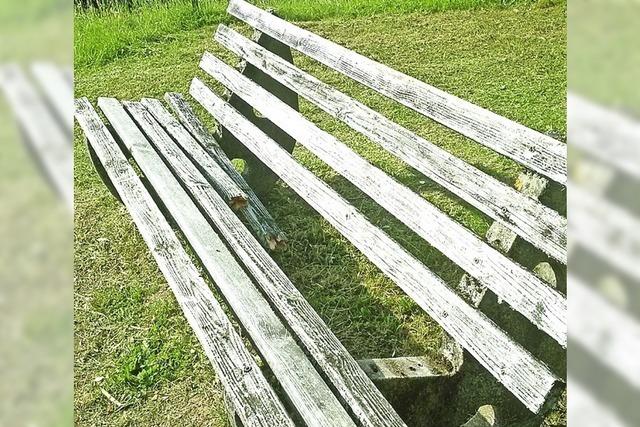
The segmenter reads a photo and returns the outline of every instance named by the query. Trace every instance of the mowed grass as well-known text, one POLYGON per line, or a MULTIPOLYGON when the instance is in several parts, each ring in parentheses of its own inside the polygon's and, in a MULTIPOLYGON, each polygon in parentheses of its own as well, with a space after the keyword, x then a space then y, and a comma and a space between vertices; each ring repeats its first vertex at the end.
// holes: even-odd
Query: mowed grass
MULTIPOLYGON (((98 11, 94 9, 85 10, 77 9, 74 23, 75 29, 75 67, 101 66, 115 59, 131 55, 146 55, 149 43, 162 42, 168 35, 232 20, 225 12, 227 5, 227 0, 200 0, 199 8, 193 8, 191 0, 170 0, 159 2, 152 2, 133 0, 134 7, 129 9, 119 5, 98 11)), ((511 6, 515 4, 525 5, 557 2, 561 0, 347 0, 260 0, 254 3, 263 8, 276 8, 279 15, 287 20, 304 21, 320 20, 335 17, 348 18, 370 16, 381 14, 402 14, 419 11, 434 11, 511 6)))
MULTIPOLYGON (((212 370, 126 210, 108 192, 91 166, 80 130, 76 129, 75 146, 76 207, 75 262, 76 281, 75 358, 76 423, 80 425, 225 425, 221 393, 212 370), (101 394, 101 387, 128 407, 119 411, 101 394)), ((406 14, 301 22, 302 26, 411 75, 540 131, 565 135, 565 6, 536 6, 406 14)), ((351 353, 357 358, 430 354, 437 362, 442 330, 372 264, 286 186, 280 183, 264 201, 291 241, 288 250, 274 254, 274 258, 351 353)), ((100 67, 76 67, 76 96, 134 99, 151 96, 160 97, 167 91, 187 92, 190 79, 196 75, 208 81, 196 65, 205 49, 233 64, 238 60, 213 42, 214 25, 162 36, 162 42, 145 44, 144 54, 125 55, 100 67)), ((521 167, 396 104, 302 56, 296 55, 296 64, 512 186, 521 167)), ((303 114, 477 234, 484 235, 491 220, 307 102, 301 103, 303 114)), ((299 161, 327 182, 450 284, 456 284, 463 272, 299 145, 293 153, 299 161)), ((245 26, 233 25, 247 34, 245 26)))

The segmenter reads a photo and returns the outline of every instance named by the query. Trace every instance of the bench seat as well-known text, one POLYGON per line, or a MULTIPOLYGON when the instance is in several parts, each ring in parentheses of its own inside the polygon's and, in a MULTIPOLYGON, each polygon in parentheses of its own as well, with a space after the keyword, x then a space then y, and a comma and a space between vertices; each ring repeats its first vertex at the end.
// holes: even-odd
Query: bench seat
MULTIPOLYGON (((362 425, 405 425, 395 411, 318 315, 232 210, 230 201, 224 199, 201 171, 206 164, 194 164, 171 136, 186 130, 158 99, 146 99, 141 102, 121 102, 112 98, 100 98, 98 104, 116 134, 111 135, 86 99, 76 100, 76 116, 119 196, 136 220, 134 212, 146 210, 146 206, 128 204, 113 176, 125 165, 121 162, 116 164, 101 154, 99 145, 108 145, 110 151, 119 150, 115 141, 116 136, 147 178, 157 197, 176 223, 281 386, 292 405, 294 414, 307 425, 355 425, 352 416, 362 425), (336 396, 331 389, 339 390, 336 396), (339 402, 345 402, 347 410, 339 402)), ((201 296, 196 294, 187 297, 185 314, 189 319, 188 307, 202 305, 201 296)), ((212 362, 219 376, 224 374, 218 365, 233 354, 217 354, 212 362)), ((232 394, 234 408, 248 404, 232 394)), ((171 93, 166 99, 175 100, 181 96, 171 93)), ((195 331, 206 326, 191 324, 195 331)), ((200 341, 209 355, 208 343, 200 341)), ((135 221, 144 236, 140 223, 145 218, 135 221)), ((238 414, 245 425, 244 415, 241 410, 238 414)), ((174 291, 180 303, 182 296, 174 291)), ((147 241, 153 253, 155 247, 147 241)), ((195 292, 188 287, 183 292, 195 292)))

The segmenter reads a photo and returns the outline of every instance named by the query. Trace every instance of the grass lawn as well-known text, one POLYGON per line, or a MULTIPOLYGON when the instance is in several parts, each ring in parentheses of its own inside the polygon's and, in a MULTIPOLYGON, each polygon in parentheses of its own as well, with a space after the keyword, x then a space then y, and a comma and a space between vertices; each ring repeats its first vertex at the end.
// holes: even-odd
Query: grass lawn
MULTIPOLYGON (((222 398, 212 370, 126 210, 112 198, 92 168, 80 131, 75 129, 76 210, 75 215, 75 418, 78 425, 225 425, 222 398), (101 394, 100 387, 130 407, 120 412, 101 394)), ((336 16, 318 21, 299 22, 303 27, 418 78, 540 131, 565 135, 566 51, 565 47, 565 5, 523 5, 506 8, 401 13, 350 18, 336 16)), ((427 354, 435 357, 442 337, 440 328, 364 257, 282 183, 264 201, 291 241, 288 249, 274 258, 356 358, 427 354)), ((76 96, 111 96, 128 99, 162 95, 167 91, 186 92, 192 76, 204 76, 196 66, 205 49, 233 63, 237 60, 212 41, 215 25, 206 26, 162 35, 158 42, 146 42, 117 58, 103 61, 76 58, 76 96)), ((296 64, 501 180, 512 185, 520 170, 519 166, 447 130, 308 59, 297 55, 296 64)), ((302 113, 479 235, 485 234, 491 220, 308 103, 301 102, 302 113)), ((450 284, 457 282, 463 272, 303 148, 297 147, 294 154, 301 162, 319 175, 450 284)), ((81 45, 85 39, 80 34, 76 39, 81 45)))

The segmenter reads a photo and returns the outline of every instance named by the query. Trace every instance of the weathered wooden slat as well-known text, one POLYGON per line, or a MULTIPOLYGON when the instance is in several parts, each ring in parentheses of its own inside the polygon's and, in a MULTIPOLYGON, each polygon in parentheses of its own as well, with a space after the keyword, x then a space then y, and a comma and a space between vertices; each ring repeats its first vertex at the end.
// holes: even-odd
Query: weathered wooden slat
POLYGON ((67 77, 63 69, 50 63, 36 63, 30 68, 38 82, 49 102, 55 110, 59 120, 63 123, 66 130, 71 134, 73 130, 73 107, 74 103, 73 96, 73 84, 69 82, 67 77))
MULTIPOLYGON (((282 322, 204 216, 120 103, 116 99, 100 98, 98 104, 152 186, 180 228, 218 288, 278 380, 289 399, 307 425, 319 427, 329 425, 352 426, 352 421, 282 322)), ((148 111, 140 103, 132 104, 136 119, 145 124, 150 139, 164 139, 173 144, 171 139, 148 111)), ((195 185, 207 185, 203 182, 195 185)))
POLYGON ((567 121, 568 133, 572 147, 576 147, 587 152, 591 155, 636 179, 640 178, 640 168, 637 163, 640 156, 640 125, 638 121, 597 105, 576 94, 569 93, 568 98, 567 121))
POLYGON ((107 129, 87 99, 76 100, 76 118, 104 167, 173 292, 189 323, 199 340, 237 414, 247 427, 295 426, 285 409, 268 383, 245 345, 179 241, 177 237, 107 129))
POLYGON ((566 219, 553 210, 508 186, 390 120, 343 93, 326 84, 270 52, 231 29, 221 24, 214 37, 222 45, 324 110, 374 141, 425 175, 449 190, 553 257, 566 264, 566 219))
POLYGON ((476 358, 490 372, 532 411, 536 412, 541 408, 557 380, 550 370, 519 345, 513 341, 484 315, 467 304, 440 279, 384 232, 369 222, 366 218, 335 191, 295 161, 293 157, 226 103, 196 78, 192 81, 190 92, 212 115, 282 179, 286 183, 363 253, 476 358))
MULTIPOLYGON (((509 254, 516 240, 516 234, 506 227, 501 223, 496 221, 490 227, 485 236, 488 243, 504 254, 509 254)), ((539 198, 545 189, 548 183, 547 179, 537 175, 524 172, 519 175, 516 185, 517 184, 518 191, 536 201, 539 198)), ((487 288, 468 275, 466 274, 461 278, 458 289, 467 299, 474 306, 479 307, 486 293, 487 288)))
POLYGON ((640 281, 640 272, 637 267, 640 256, 640 219, 626 210, 601 197, 596 196, 576 185, 569 185, 568 190, 568 199, 572 214, 571 227, 573 240, 601 257, 611 264, 635 279, 640 281))
POLYGON ((42 98, 35 89, 18 65, 6 65, 0 68, 0 86, 5 92, 8 102, 14 113, 21 129, 45 174, 70 211, 73 211, 73 154, 68 136, 53 115, 42 98))
POLYGON ((569 376, 567 384, 567 393, 569 397, 567 403, 569 416, 572 420, 571 423, 578 423, 582 427, 599 427, 603 426, 612 427, 633 427, 626 422, 621 420, 615 411, 605 402, 593 395, 589 388, 584 387, 576 378, 569 376))
POLYGON ((166 93, 165 99, 183 125, 205 149, 210 156, 214 158, 226 172, 248 196, 249 204, 240 211, 249 226, 264 245, 272 250, 286 246, 286 236, 279 227, 259 198, 232 164, 213 136, 206 128, 181 94, 177 93, 166 93))
POLYGON ((261 31, 318 61, 428 117, 494 150, 519 162, 529 168, 562 184, 566 183, 566 144, 517 123, 452 95, 359 54, 274 16, 242 0, 231 0, 228 9, 229 13, 261 31))
POLYGON ((162 105, 161 100, 146 98, 141 101, 154 117, 182 148, 202 169, 209 180, 213 185, 215 189, 229 205, 234 210, 246 207, 248 196, 227 174, 218 163, 210 156, 205 151, 202 147, 191 135, 162 105))
POLYGON ((433 365, 426 357, 396 357, 394 358, 378 358, 357 360, 360 366, 372 380, 388 382, 395 381, 401 381, 442 377, 450 376, 458 370, 449 371, 433 365))
POLYGON ((256 85, 237 71, 209 53, 205 53, 200 64, 201 68, 268 118, 317 156, 363 191, 384 208, 471 275, 561 344, 566 346, 566 298, 516 263, 485 243, 468 230, 439 210, 433 205, 368 162, 351 149, 292 109, 265 90, 256 85))
POLYGON ((275 262, 251 235, 241 222, 224 204, 210 186, 203 185, 204 177, 182 151, 166 138, 152 138, 151 141, 173 171, 203 210, 209 217, 220 234, 226 239, 229 246, 263 290, 285 321, 297 336, 299 341, 309 352, 324 375, 361 423, 367 426, 405 426, 403 422, 331 331, 275 262))
POLYGON ((579 321, 572 326, 571 338, 580 344, 598 360, 618 374, 627 382, 637 389, 640 388, 640 329, 640 323, 631 316, 612 305, 592 290, 576 276, 569 274, 568 279, 568 284, 571 295, 570 307, 576 312, 593 314, 581 316, 579 321))

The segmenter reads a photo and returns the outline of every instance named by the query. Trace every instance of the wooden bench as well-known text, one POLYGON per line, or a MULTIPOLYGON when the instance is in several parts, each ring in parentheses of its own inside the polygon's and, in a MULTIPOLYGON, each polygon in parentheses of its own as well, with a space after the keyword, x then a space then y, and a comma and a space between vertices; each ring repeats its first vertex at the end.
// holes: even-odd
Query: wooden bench
POLYGON ((71 71, 48 62, 38 62, 30 66, 30 73, 25 72, 17 63, 0 66, 0 88, 4 92, 12 110, 26 146, 44 175, 69 210, 73 210, 73 153, 71 144, 73 92, 73 77, 71 71))
POLYGON ((503 310, 516 312, 563 352, 566 345, 566 298, 562 293, 506 255, 518 237, 545 253, 552 264, 566 264, 566 218, 536 200, 551 180, 563 186, 566 181, 566 146, 562 143, 427 85, 291 24, 242 0, 231 0, 228 11, 259 31, 253 41, 221 24, 215 39, 246 62, 242 73, 206 52, 200 67, 230 91, 223 100, 195 77, 189 92, 221 126, 212 137, 179 93, 164 96, 175 117, 156 99, 122 103, 109 97, 97 101, 109 124, 105 125, 87 100, 76 100, 76 116, 88 139, 94 161, 105 182, 127 206, 189 319, 223 384, 231 408, 244 425, 284 424, 394 426, 406 425, 374 383, 403 378, 452 377, 460 369, 462 348, 533 413, 542 415, 554 401, 563 382, 557 374, 501 328, 480 309, 485 301, 495 297, 503 310), (267 252, 286 240, 253 191, 267 192, 277 176, 366 256, 449 333, 456 344, 449 348, 452 370, 442 373, 421 357, 355 361, 267 252), (516 160, 531 171, 522 175, 518 192, 294 66, 289 46, 496 151, 516 160), (298 112, 297 96, 305 98, 495 220, 489 244, 441 212, 436 207, 371 164, 327 132, 322 131, 298 112), (457 289, 448 285, 330 187, 290 156, 295 142, 303 145, 466 272, 457 289), (195 271, 163 215, 162 208, 175 222, 283 391, 275 394, 255 365, 229 366, 229 360, 246 360, 247 349, 239 344, 220 348, 219 342, 236 335, 201 279, 176 273, 178 268, 195 271), (228 159, 244 157, 249 173, 240 177, 228 159), (125 153, 136 162, 149 184, 145 187, 126 161, 125 153))

